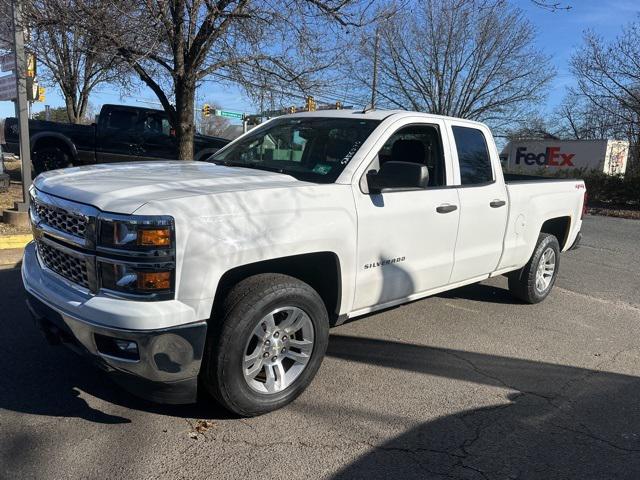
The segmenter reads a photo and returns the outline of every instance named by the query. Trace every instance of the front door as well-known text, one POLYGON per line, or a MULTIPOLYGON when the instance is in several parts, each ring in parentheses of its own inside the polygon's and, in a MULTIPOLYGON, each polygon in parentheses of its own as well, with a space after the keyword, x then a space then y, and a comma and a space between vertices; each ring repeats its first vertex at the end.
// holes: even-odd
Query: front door
POLYGON ((429 185, 426 189, 383 191, 379 194, 368 194, 365 183, 356 188, 355 197, 358 220, 358 239, 356 281, 357 285, 353 310, 359 310, 406 298, 414 294, 430 290, 448 284, 453 266, 453 255, 459 216, 459 205, 457 189, 447 187, 449 152, 444 151, 440 135, 442 125, 434 124, 405 125, 391 134, 369 169, 377 169, 384 161, 401 161, 425 164, 429 171, 429 185))

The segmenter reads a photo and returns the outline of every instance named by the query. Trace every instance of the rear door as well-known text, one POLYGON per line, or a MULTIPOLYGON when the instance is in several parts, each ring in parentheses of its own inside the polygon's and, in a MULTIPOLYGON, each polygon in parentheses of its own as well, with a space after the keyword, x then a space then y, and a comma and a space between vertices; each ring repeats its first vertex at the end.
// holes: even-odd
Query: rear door
POLYGON ((449 121, 448 126, 452 143, 452 155, 454 159, 455 175, 460 206, 460 220, 455 250, 455 263, 450 282, 455 283, 490 273, 497 268, 503 249, 503 243, 508 213, 508 198, 495 146, 489 130, 485 127, 472 123, 449 121))
POLYGON ((155 159, 177 159, 177 142, 176 137, 173 133, 167 115, 161 112, 146 112, 143 114, 142 129, 142 156, 146 158, 155 159))
POLYGON ((96 156, 98 162, 109 162, 132 161, 143 154, 142 145, 142 140, 139 113, 138 109, 128 108, 109 107, 107 111, 101 112, 99 119, 96 138, 96 156))
POLYGON ((395 123, 385 132, 365 163, 367 167, 354 191, 358 220, 356 290, 353 311, 366 311, 372 307, 403 299, 448 284, 453 266, 453 255, 459 216, 457 189, 448 186, 453 180, 450 151, 443 144, 442 133, 445 127, 441 120, 435 119, 426 124, 424 118, 404 119, 395 123), (390 160, 427 164, 430 180, 428 188, 420 189, 383 191, 379 194, 368 194, 366 182, 366 171, 379 169, 379 164, 390 160))

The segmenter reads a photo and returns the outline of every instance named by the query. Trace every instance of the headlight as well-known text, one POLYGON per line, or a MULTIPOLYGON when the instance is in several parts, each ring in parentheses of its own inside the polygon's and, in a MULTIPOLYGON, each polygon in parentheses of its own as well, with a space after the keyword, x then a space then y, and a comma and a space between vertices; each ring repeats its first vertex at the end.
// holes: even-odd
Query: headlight
POLYGON ((174 219, 169 216, 144 216, 99 214, 97 228, 97 257, 100 280, 100 288, 107 294, 128 298, 161 300, 173 298, 175 287, 175 240, 174 219))
POLYGON ((100 216, 99 224, 98 247, 113 248, 125 250, 149 251, 158 250, 172 250, 174 246, 174 222, 172 217, 166 216, 109 216, 105 214, 100 216))
POLYGON ((101 259, 99 262, 101 278, 101 288, 109 290, 113 292, 120 292, 126 294, 138 295, 161 294, 172 294, 174 286, 174 264, 116 263, 112 261, 105 261, 101 259))

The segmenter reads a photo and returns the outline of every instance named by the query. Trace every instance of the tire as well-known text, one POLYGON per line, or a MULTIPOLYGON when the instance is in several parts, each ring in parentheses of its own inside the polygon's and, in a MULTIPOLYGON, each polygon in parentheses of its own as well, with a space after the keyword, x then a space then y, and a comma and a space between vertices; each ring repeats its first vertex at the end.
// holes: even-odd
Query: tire
POLYGON ((300 395, 313 379, 325 355, 329 333, 329 322, 325 305, 318 293, 307 284, 295 278, 280 274, 260 274, 246 279, 235 286, 226 297, 221 310, 220 319, 212 318, 201 374, 201 384, 223 407, 239 415, 248 417, 263 414, 283 407, 300 395))
POLYGON ((46 171, 69 167, 72 163, 69 154, 61 148, 56 146, 45 146, 47 147, 40 148, 34 151, 33 168, 35 174, 34 177, 46 171))
POLYGON ((540 233, 536 247, 528 263, 521 269, 508 274, 508 283, 509 289, 513 296, 527 303, 533 304, 541 302, 548 296, 554 285, 556 280, 559 268, 559 259, 560 247, 557 238, 550 234, 540 233), (553 267, 551 272, 551 263, 552 261, 553 267), (546 263, 545 267, 541 266, 546 263))

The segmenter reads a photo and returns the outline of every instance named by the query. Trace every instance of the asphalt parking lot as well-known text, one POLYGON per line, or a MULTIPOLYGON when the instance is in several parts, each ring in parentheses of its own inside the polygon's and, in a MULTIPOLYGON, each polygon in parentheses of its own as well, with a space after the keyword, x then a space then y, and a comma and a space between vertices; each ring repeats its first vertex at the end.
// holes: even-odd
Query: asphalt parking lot
POLYGON ((281 479, 350 478, 579 479, 640 478, 640 221, 588 216, 583 227, 583 248, 561 256, 560 277, 550 298, 536 306, 520 304, 509 296, 505 279, 501 277, 361 319, 332 330, 328 356, 312 385, 292 406, 253 420, 232 418, 214 406, 161 407, 135 399, 112 385, 103 375, 65 349, 48 346, 27 315, 18 269, 0 271, 0 478, 154 478, 281 479))

